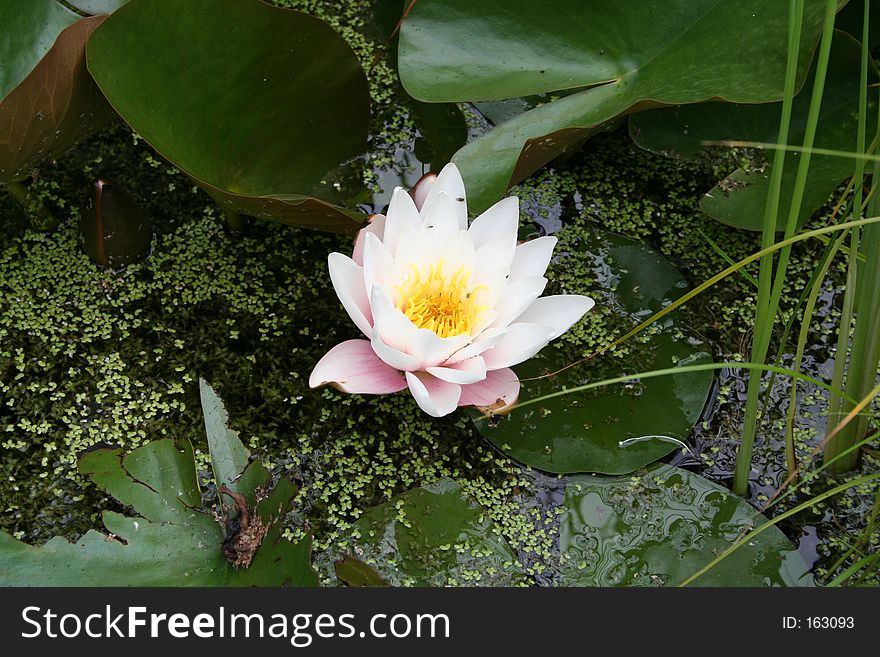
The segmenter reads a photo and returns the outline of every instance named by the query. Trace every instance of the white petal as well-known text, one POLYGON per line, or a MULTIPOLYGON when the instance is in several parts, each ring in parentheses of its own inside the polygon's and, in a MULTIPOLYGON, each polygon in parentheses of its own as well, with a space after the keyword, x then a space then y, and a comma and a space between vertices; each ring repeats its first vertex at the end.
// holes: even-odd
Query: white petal
POLYGON ((374 214, 368 218, 370 222, 367 226, 359 231, 355 241, 352 256, 352 260, 359 265, 363 265, 363 249, 365 237, 369 233, 376 235, 380 241, 384 238, 386 220, 386 216, 382 214, 374 214))
POLYGON ((557 238, 553 236, 545 236, 524 243, 517 246, 510 268, 510 278, 519 278, 544 275, 551 259, 553 250, 557 242, 557 238))
POLYGON ((487 371, 484 359, 479 356, 466 359, 449 366, 430 367, 426 369, 428 373, 444 381, 465 385, 474 383, 482 380, 486 378, 487 371))
POLYGON ((371 292, 371 304, 374 321, 374 325, 379 328, 383 342, 388 345, 400 351, 412 354, 410 346, 415 339, 418 330, 402 312, 394 306, 387 288, 381 285, 374 285, 371 292))
POLYGON ((473 220, 468 231, 477 249, 500 235, 510 236, 515 242, 518 229, 519 219, 519 201, 517 197, 508 197, 499 201, 473 220))
POLYGON ((508 327, 494 327, 486 330, 480 334, 469 344, 463 347, 456 352, 446 361, 445 365, 448 366, 479 355, 495 346, 503 337, 508 331, 508 327))
POLYGON ((386 364, 398 370, 409 371, 419 369, 420 362, 412 356, 386 344, 382 339, 378 323, 374 328, 371 343, 373 349, 377 356, 386 364))
POLYGON ((372 331, 372 313, 364 284, 363 269, 350 258, 342 254, 333 252, 328 257, 328 265, 331 281, 336 292, 345 309, 353 321, 367 337, 371 337, 372 331))
POLYGON ((428 198, 421 212, 423 233, 421 238, 428 240, 435 253, 460 230, 455 208, 456 202, 449 196, 442 192, 428 198))
POLYGON ((544 325, 525 323, 516 323, 508 326, 508 331, 502 339, 491 349, 482 353, 488 369, 493 370, 514 366, 530 358, 547 345, 553 334, 553 328, 544 325))
MULTIPOLYGON (((397 238, 397 246, 394 255, 398 271, 403 272, 409 272, 413 266, 420 271, 426 264, 433 261, 433 252, 430 243, 426 240, 424 231, 407 225, 402 229, 397 238)), ((386 228, 386 236, 389 229, 386 228)))
POLYGON ((466 231, 458 231, 444 243, 440 244, 433 250, 434 258, 438 260, 442 259, 444 264, 444 274, 448 276, 452 275, 462 266, 466 272, 474 272, 477 263, 475 251, 466 231))
POLYGON ((496 305, 496 309, 499 314, 493 325, 498 326, 505 326, 517 319, 542 293, 548 280, 542 277, 526 277, 509 281, 504 291, 496 305))
POLYGON ((447 415, 456 409, 461 395, 461 387, 457 384, 443 381, 424 372, 406 372, 405 376, 411 392, 416 401, 421 409, 433 417, 441 417, 447 415))
POLYGON ((515 320, 519 322, 523 322, 540 324, 552 327, 554 331, 553 337, 557 337, 566 331, 583 317, 596 303, 591 298, 579 295, 554 295, 539 298, 515 320))
POLYGON ((453 200, 455 205, 454 211, 459 230, 467 230, 467 208, 464 184, 457 166, 450 162, 440 172, 427 194, 423 203, 420 207, 423 214, 438 194, 443 193, 453 200))
POLYGON ((364 279, 365 291, 369 295, 374 283, 385 284, 387 277, 391 276, 395 268, 395 261, 382 242, 373 234, 366 234, 364 242, 363 257, 364 279))
POLYGON ((373 350, 369 341, 358 339, 347 341, 333 347, 316 365, 309 379, 309 386, 314 388, 328 383, 345 392, 364 394, 382 394, 396 392, 408 386, 406 380, 401 372, 389 366, 379 359, 373 350))
POLYGON ((481 407, 488 407, 496 414, 506 412, 518 399, 520 388, 520 383, 516 374, 509 367, 489 372, 483 381, 463 386, 459 404, 461 406, 473 405, 481 407))
POLYGON ((408 227, 415 229, 419 228, 421 224, 419 212, 411 196, 401 187, 397 187, 394 192, 387 213, 383 242, 388 250, 392 255, 396 254, 401 233, 408 227))
POLYGON ((490 239, 476 250, 476 260, 477 278, 483 278, 495 272, 499 272, 507 276, 510 270, 516 247, 516 241, 517 235, 516 230, 505 230, 503 226, 499 226, 498 234, 490 239))

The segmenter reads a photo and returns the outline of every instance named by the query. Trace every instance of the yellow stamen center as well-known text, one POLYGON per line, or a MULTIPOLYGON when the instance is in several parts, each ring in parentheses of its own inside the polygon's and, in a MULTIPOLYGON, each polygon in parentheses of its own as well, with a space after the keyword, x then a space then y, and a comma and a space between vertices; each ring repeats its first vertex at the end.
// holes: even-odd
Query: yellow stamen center
POLYGON ((482 286, 472 287, 471 282, 471 273, 461 265, 451 277, 444 275, 444 263, 441 259, 431 265, 427 272, 422 273, 415 265, 411 265, 411 272, 396 288, 398 295, 398 307, 417 327, 431 330, 442 338, 471 333, 478 317, 486 308, 476 303, 476 293, 482 286))

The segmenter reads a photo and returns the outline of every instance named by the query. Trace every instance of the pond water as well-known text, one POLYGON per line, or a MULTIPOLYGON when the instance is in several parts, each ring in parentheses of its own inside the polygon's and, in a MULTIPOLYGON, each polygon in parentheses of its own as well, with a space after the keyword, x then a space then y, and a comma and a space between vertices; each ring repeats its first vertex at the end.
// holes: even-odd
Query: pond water
MULTIPOLYGON (((367 509, 416 487, 454 479, 464 494, 484 507, 504 546, 493 545, 500 569, 514 554, 516 581, 550 586, 578 579, 560 558, 560 547, 573 542, 571 524, 562 513, 573 479, 519 466, 481 436, 464 411, 438 421, 424 416, 406 394, 370 399, 308 388, 308 373, 329 347, 357 333, 338 304, 326 273, 326 253, 351 251, 351 239, 251 221, 243 234, 230 233, 212 200, 119 123, 92 138, 40 174, 37 184, 62 224, 54 233, 33 232, 12 200, 0 198, 0 476, 0 529, 35 544, 59 534, 72 539, 99 525, 99 510, 123 508, 76 474, 76 456, 100 445, 132 447, 162 436, 187 437, 195 443, 206 499, 213 499, 197 387, 200 376, 217 388, 243 441, 278 476, 290 476, 301 488, 286 523, 291 535, 314 532, 316 563, 325 582, 334 583, 332 561, 355 545, 354 528, 367 509), (76 209, 94 175, 112 178, 136 198, 157 231, 151 258, 117 273, 98 268, 82 253, 75 223, 76 209)), ((647 245, 677 267, 688 284, 695 285, 758 248, 759 235, 725 227, 700 213, 699 198, 736 165, 738 155, 719 151, 689 163, 641 151, 627 136, 625 125, 612 125, 575 155, 536 174, 510 192, 521 197, 521 239, 550 234, 560 238, 557 256, 548 273, 551 289, 594 294, 603 284, 594 252, 579 248, 587 231, 607 231, 647 245)), ((662 460, 726 487, 730 486, 747 382, 742 370, 724 370, 715 376, 686 451, 670 446, 662 460)), ((385 95, 376 102, 367 187, 356 198, 364 212, 381 212, 393 185, 414 183, 427 169, 414 155, 420 130, 382 63, 375 80, 385 95)), ((755 289, 745 276, 733 275, 676 312, 677 340, 698 346, 718 362, 744 359, 750 345, 755 289)), ((863 527, 875 490, 861 487, 780 524, 819 578, 863 527)), ((757 443, 748 502, 760 510, 786 478, 782 438, 790 383, 777 376, 769 392, 765 418, 757 443)), ((822 295, 803 365, 805 373, 827 380, 833 365, 833 327, 838 316, 844 270, 836 263, 822 295)), ((609 344, 630 324, 602 310, 548 350, 561 363, 571 363, 609 344)), ((805 458, 824 434, 824 392, 801 383, 796 431, 798 455, 805 458)), ((818 257, 817 244, 804 243, 793 250, 791 283, 783 298, 783 313, 790 312, 818 257)), ((461 106, 472 137, 491 127, 490 115, 518 108, 461 106)), ((600 363, 582 365, 585 380, 599 378, 638 350, 622 345, 600 363)), ((770 511, 772 517, 834 484, 821 478, 770 511)), ((354 29, 354 17, 335 16, 337 26, 365 52, 374 43, 354 29)), ((474 566, 465 563, 448 576, 466 584, 474 566)), ((863 472, 877 470, 873 452, 863 458, 863 472)), ((790 345, 781 346, 783 367, 791 363, 790 345)), ((610 568, 595 583, 615 583, 610 568)))

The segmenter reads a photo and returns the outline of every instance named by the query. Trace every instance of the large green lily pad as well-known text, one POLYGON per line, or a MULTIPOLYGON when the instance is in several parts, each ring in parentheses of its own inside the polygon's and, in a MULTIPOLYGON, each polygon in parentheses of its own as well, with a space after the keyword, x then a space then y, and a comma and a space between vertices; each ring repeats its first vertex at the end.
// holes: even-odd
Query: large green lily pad
POLYGON ((356 232, 364 219, 356 212, 329 203, 340 195, 333 185, 335 175, 351 159, 365 152, 369 118, 369 96, 366 78, 352 49, 325 21, 300 12, 274 7, 257 0, 132 0, 114 12, 93 35, 87 47, 88 68, 115 110, 163 156, 189 175, 225 209, 303 227, 342 232, 356 232))
MULTIPOLYGON (((667 465, 653 467, 631 478, 580 476, 568 479, 564 499, 565 513, 561 516, 560 541, 562 560, 560 584, 570 586, 674 586, 682 583, 730 546, 746 528, 762 525, 767 521, 744 501, 723 488, 691 472, 667 465)), ((813 581, 807 565, 794 547, 777 527, 762 532, 692 583, 696 586, 811 586, 813 581)))
MULTIPOLYGON (((706 103, 643 112, 630 118, 630 134, 639 145, 652 151, 687 158, 698 157, 705 141, 737 140, 777 143, 781 103, 742 105, 726 103, 706 103)), ((856 151, 861 55, 861 44, 848 34, 837 31, 834 36, 815 143, 814 147, 849 152, 856 151)), ((763 213, 769 186, 772 154, 765 158, 760 151, 752 167, 738 169, 712 189, 702 200, 701 207, 709 215, 729 225, 750 230, 761 230, 763 213)), ((799 215, 800 226, 825 203, 839 184, 853 175, 854 161, 848 158, 817 155, 812 155, 805 193, 799 215)), ((807 83, 796 98, 793 107, 789 143, 795 145, 803 143, 813 84, 813 70, 807 83)), ((788 215, 799 155, 788 155, 783 177, 778 229, 783 231, 788 215)), ((869 71, 869 93, 867 135, 873 135, 876 130, 879 74, 872 62, 869 71)))
POLYGON ((355 525, 359 555, 373 565, 385 580, 395 583, 419 586, 441 586, 455 584, 510 586, 522 580, 523 574, 512 551, 485 511, 465 496, 457 482, 445 479, 433 484, 409 491, 377 507, 367 510, 355 525))
POLYGON ((9 182, 25 179, 41 160, 57 156, 111 119, 113 114, 85 67, 85 43, 103 18, 81 19, 52 0, 9 0, 0 4, 0 22, 4 27, 0 42, 0 128, 0 182, 9 182))
MULTIPOLYGON (((400 77, 407 91, 419 100, 434 102, 487 101, 583 87, 589 88, 525 113, 501 125, 459 150, 455 157, 468 187, 468 204, 478 212, 503 196, 508 188, 583 139, 603 123, 619 115, 657 106, 699 102, 714 98, 747 103, 776 101, 782 98, 786 52, 788 3, 762 0, 669 0, 660 4, 633 0, 558 0, 549 12, 546 2, 523 0, 418 0, 402 25, 399 56, 400 77)), ((802 82, 819 35, 825 4, 822 0, 806 0, 799 78, 802 82)))
MULTIPOLYGON (((470 414, 481 434, 507 455, 535 468, 554 473, 597 472, 616 475, 631 472, 670 453, 681 446, 669 438, 685 441, 702 411, 714 376, 708 371, 661 377, 561 396, 511 411, 508 415, 489 418, 474 409, 470 414), (636 439, 622 447, 620 442, 636 439)), ((597 307, 617 315, 628 328, 685 293, 687 285, 680 273, 658 252, 632 240, 597 229, 584 235, 581 247, 595 274, 597 307)), ((640 340, 632 339, 627 357, 599 358, 548 377, 578 359, 567 350, 548 347, 532 359, 514 368, 522 381, 521 402, 594 381, 645 371, 710 362, 711 358, 697 340, 669 320, 640 340)))
MULTIPOLYGON (((291 483, 283 478, 252 510, 268 528, 248 567, 235 569, 223 553, 224 531, 212 513, 200 510, 201 500, 192 447, 188 441, 165 439, 150 442, 124 457, 119 449, 101 449, 88 453, 79 461, 80 472, 124 505, 130 506, 139 515, 130 517, 106 510, 102 516, 107 533, 91 530, 74 543, 57 536, 40 547, 28 545, 0 532, 0 586, 317 586, 317 576, 310 563, 310 540, 291 542, 281 537, 281 522, 295 493, 291 483)), ((234 462, 222 454, 247 454, 235 434, 225 433, 225 442, 214 460, 228 464, 216 468, 226 475, 234 462)), ((249 466, 238 482, 239 488, 253 479, 247 475, 254 465, 249 466)), ((253 499, 255 489, 240 491, 253 499)), ((263 487, 269 482, 265 476, 258 484, 263 487)))

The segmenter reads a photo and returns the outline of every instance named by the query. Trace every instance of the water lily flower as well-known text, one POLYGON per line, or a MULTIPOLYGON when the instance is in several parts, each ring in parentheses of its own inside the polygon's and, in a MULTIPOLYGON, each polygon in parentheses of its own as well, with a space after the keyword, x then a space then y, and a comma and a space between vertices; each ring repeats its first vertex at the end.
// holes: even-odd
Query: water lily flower
POLYGON ((521 384, 511 367, 525 361, 572 326, 594 305, 593 299, 579 295, 542 296, 547 280, 544 276, 557 240, 549 235, 517 245, 519 209, 517 197, 504 198, 468 224, 464 184, 456 165, 448 164, 437 177, 423 178, 411 194, 399 187, 395 190, 386 216, 378 215, 358 235, 352 257, 332 252, 328 259, 331 281, 343 306, 366 339, 351 339, 335 346, 316 364, 309 381, 311 388, 329 384, 345 392, 364 394, 392 393, 408 388, 422 410, 435 417, 447 415, 460 406, 476 405, 502 412, 516 402, 521 384))

